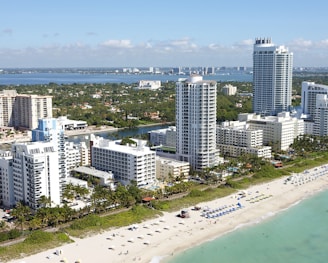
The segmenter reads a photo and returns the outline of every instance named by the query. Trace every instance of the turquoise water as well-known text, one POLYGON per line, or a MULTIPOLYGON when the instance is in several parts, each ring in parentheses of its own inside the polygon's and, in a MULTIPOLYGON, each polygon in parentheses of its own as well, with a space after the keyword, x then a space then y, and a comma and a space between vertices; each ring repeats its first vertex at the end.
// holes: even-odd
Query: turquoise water
POLYGON ((214 240, 185 251, 164 262, 175 263, 188 263, 192 262, 211 263, 215 262, 226 263, 276 263, 280 262, 287 263, 313 263, 328 262, 328 191, 324 191, 295 205, 290 208, 271 217, 258 224, 242 228, 214 240))

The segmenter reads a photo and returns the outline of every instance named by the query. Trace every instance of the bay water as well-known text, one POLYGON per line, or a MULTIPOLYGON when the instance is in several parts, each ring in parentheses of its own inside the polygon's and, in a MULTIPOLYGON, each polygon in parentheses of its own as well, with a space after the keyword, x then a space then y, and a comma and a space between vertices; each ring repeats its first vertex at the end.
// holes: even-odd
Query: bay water
POLYGON ((189 263, 193 262, 210 263, 216 262, 225 263, 297 263, 324 263, 328 262, 328 190, 325 190, 307 199, 301 201, 286 210, 269 215, 261 221, 247 226, 243 226, 233 231, 218 238, 199 245, 182 252, 172 257, 162 260, 167 263, 189 263))
MULTIPOLYGON (((184 78, 188 76, 177 75, 153 74, 104 74, 99 73, 91 74, 67 73, 58 73, 54 72, 52 73, 33 73, 11 74, 0 74, 0 85, 34 85, 54 83, 59 84, 70 84, 77 83, 81 84, 90 83, 124 83, 128 84, 137 83, 141 80, 159 80, 162 82, 167 82, 171 81, 176 82, 180 78, 184 78)), ((252 75, 250 74, 234 72, 234 73, 225 74, 217 75, 208 75, 204 76, 204 80, 213 80, 223 82, 237 81, 244 82, 252 82, 252 75)))

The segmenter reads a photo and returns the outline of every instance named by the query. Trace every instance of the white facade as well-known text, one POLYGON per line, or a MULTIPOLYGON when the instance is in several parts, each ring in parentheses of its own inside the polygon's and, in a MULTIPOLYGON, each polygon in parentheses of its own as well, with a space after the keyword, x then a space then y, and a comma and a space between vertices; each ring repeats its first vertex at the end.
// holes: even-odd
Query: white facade
POLYGON ((303 83, 302 81, 302 88, 301 99, 302 113, 308 116, 309 119, 314 120, 316 110, 317 100, 317 95, 320 94, 324 94, 328 95, 328 87, 327 85, 317 84, 313 82, 308 82, 304 81, 303 83))
POLYGON ((66 142, 65 145, 66 164, 66 167, 68 171, 68 173, 74 169, 75 168, 81 165, 81 154, 80 149, 78 144, 74 144, 73 142, 66 142))
POLYGON ((188 176, 189 174, 190 167, 188 162, 184 162, 166 158, 156 156, 156 175, 157 179, 162 181, 166 181, 171 178, 169 177, 175 178, 181 176, 188 176))
POLYGON ((52 118, 52 96, 26 95, 20 94, 16 96, 15 103, 14 111, 15 119, 14 117, 15 122, 13 126, 21 128, 33 129, 37 128, 38 124, 38 120, 44 118, 52 118))
POLYGON ((156 90, 160 88, 161 86, 161 81, 157 80, 156 81, 150 80, 140 80, 139 83, 138 89, 143 89, 156 90))
POLYGON ((271 39, 256 39, 254 46, 253 57, 253 111, 254 113, 266 116, 277 115, 278 113, 290 110, 291 103, 292 87, 293 52, 292 54, 283 46, 275 46, 271 41, 271 39))
POLYGON ((155 130, 148 132, 149 136, 149 140, 152 145, 157 146, 161 145, 171 147, 176 147, 176 127, 174 126, 167 127, 169 128, 155 130))
POLYGON ((11 127, 14 126, 14 107, 15 99, 18 93, 14 90, 2 90, 4 91, 0 91, 0 127, 9 126, 11 127))
POLYGON ((23 201, 35 211, 39 206, 39 201, 41 196, 50 197, 52 204, 59 205, 61 201, 61 194, 58 153, 55 149, 54 143, 50 142, 35 142, 33 143, 16 143, 12 145, 13 165, 14 190, 15 202, 23 201))
POLYGON ((222 92, 226 95, 231 96, 236 94, 237 92, 237 87, 235 86, 230 85, 232 84, 228 84, 222 87, 222 92))
POLYGON ((13 179, 12 159, 12 155, 10 151, 1 151, 0 154, 0 201, 3 207, 8 208, 12 207, 15 205, 15 201, 13 189, 14 180, 13 179))
POLYGON ((278 116, 273 116, 261 117, 260 115, 252 114, 239 114, 238 118, 241 121, 247 121, 247 124, 249 124, 249 128, 252 129, 263 130, 263 145, 272 145, 273 150, 287 150, 293 142, 296 137, 300 135, 304 134, 304 121, 290 116, 289 112, 283 112, 278 114, 278 116))
POLYGON ((225 155, 229 155, 231 157, 238 157, 245 154, 248 154, 256 156, 260 158, 270 159, 272 157, 272 153, 271 148, 270 146, 252 147, 243 147, 232 145, 222 144, 218 144, 218 148, 219 147, 221 152, 225 155))
POLYGON ((176 121, 177 139, 176 149, 177 159, 181 161, 189 162, 192 168, 196 170, 200 170, 217 165, 219 162, 219 151, 216 146, 216 117, 217 85, 215 81, 204 81, 201 75, 193 75, 188 79, 182 80, 176 83, 176 121))
POLYGON ((63 130, 71 130, 86 129, 87 127, 88 126, 86 121, 75 120, 71 120, 66 117, 68 116, 61 116, 57 118, 58 124, 58 125, 62 127, 63 130))
POLYGON ((250 129, 248 124, 244 121, 241 122, 237 121, 227 121, 217 126, 217 143, 221 153, 228 156, 237 157, 243 154, 252 154, 262 158, 271 158, 271 147, 267 146, 263 146, 263 130, 259 129, 250 129))
POLYGON ((313 134, 319 136, 328 136, 328 98, 327 94, 317 94, 316 102, 316 106, 314 118, 313 134))
POLYGON ((99 170, 106 171, 111 171, 114 175, 114 179, 125 185, 129 184, 134 181, 140 186, 154 183, 156 179, 155 158, 155 152, 151 151, 150 148, 145 146, 146 142, 138 140, 136 145, 120 145, 120 141, 111 141, 91 135, 92 146, 91 153, 92 166, 99 170))

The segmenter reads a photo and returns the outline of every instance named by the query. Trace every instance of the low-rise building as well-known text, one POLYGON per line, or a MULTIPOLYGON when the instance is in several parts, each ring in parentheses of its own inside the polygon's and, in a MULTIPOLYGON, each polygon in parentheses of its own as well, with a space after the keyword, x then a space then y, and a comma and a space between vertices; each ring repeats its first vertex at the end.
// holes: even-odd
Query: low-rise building
POLYGON ((240 122, 241 121, 246 121, 250 129, 255 130, 263 130, 263 145, 272 146, 272 149, 276 151, 279 150, 287 150, 293 142, 296 137, 304 134, 304 121, 290 116, 289 112, 282 112, 277 114, 277 116, 270 116, 262 117, 256 114, 239 114, 238 118, 240 122))
POLYGON ((217 126, 217 145, 222 155, 225 156, 238 157, 243 154, 251 154, 261 158, 271 158, 271 147, 267 146, 263 146, 263 130, 257 129, 250 129, 249 125, 244 121, 226 121, 217 126))
POLYGON ((170 176, 172 178, 176 178, 180 176, 185 177, 189 175, 190 167, 189 163, 172 159, 165 158, 156 156, 156 178, 161 181, 166 181, 170 180, 170 176))
POLYGON ((125 145, 121 145, 121 141, 112 141, 91 135, 91 165, 99 170, 106 171, 110 171, 114 174, 114 179, 125 185, 129 184, 134 181, 138 186, 142 186, 155 183, 156 179, 155 160, 155 152, 150 150, 150 148, 146 146, 146 141, 138 140, 134 140, 135 144, 125 145))

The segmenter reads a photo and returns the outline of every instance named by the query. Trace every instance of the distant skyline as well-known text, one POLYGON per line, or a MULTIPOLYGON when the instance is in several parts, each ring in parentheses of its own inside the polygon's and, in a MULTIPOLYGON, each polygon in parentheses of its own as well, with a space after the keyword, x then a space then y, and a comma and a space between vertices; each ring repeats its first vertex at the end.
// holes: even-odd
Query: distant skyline
POLYGON ((328 35, 326 27, 328 23, 328 2, 323 0, 300 2, 279 0, 267 2, 257 0, 249 1, 219 1, 215 0, 193 1, 152 1, 148 0, 136 1, 112 1, 104 0, 88 1, 84 0, 74 1, 60 0, 55 1, 13 0, 1 2, 0 21, 0 68, 21 67, 132 67, 225 66, 252 66, 252 54, 255 37, 270 37, 275 45, 285 45, 294 55, 294 67, 328 67, 328 35))

